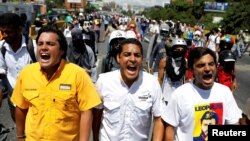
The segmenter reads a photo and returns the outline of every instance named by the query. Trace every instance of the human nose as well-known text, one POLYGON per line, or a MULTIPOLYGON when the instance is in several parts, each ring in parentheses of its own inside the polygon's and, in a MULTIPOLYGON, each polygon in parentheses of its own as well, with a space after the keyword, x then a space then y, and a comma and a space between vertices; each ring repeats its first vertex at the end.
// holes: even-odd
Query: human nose
POLYGON ((207 63, 204 68, 205 71, 210 71, 210 67, 207 63))
POLYGON ((130 61, 135 61, 136 59, 137 58, 133 55, 132 54, 129 58, 130 61))
POLYGON ((39 49, 42 50, 47 50, 48 48, 49 47, 45 44, 42 44, 38 45, 39 49))

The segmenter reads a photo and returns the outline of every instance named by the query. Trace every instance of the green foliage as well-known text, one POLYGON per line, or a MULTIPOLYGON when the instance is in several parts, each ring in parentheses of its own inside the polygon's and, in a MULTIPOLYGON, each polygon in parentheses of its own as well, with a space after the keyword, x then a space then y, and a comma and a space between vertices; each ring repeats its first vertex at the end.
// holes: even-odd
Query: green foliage
POLYGON ((93 5, 89 3, 88 3, 86 7, 85 8, 85 12, 87 13, 89 13, 94 12, 99 10, 93 5))
POLYGON ((245 1, 237 3, 234 3, 234 5, 229 5, 232 6, 227 12, 225 17, 221 24, 223 25, 223 28, 226 32, 236 34, 242 29, 250 29, 250 10, 250 3, 246 0, 245 1))
POLYGON ((178 21, 185 22, 189 24, 194 25, 198 23, 204 24, 206 28, 208 30, 215 27, 222 26, 223 29, 228 33, 232 34, 236 34, 241 29, 250 29, 250 8, 250 4, 249 0, 213 0, 219 2, 230 2, 229 5, 229 10, 225 13, 204 12, 204 1, 208 1, 206 0, 194 0, 193 4, 188 3, 183 0, 176 0, 175 2, 170 5, 166 6, 163 8, 158 8, 154 7, 146 9, 143 13, 144 15, 153 19, 159 20, 163 20, 170 19, 174 21, 178 21), (213 17, 223 17, 223 21, 219 24, 216 24, 212 23, 213 19, 213 17))

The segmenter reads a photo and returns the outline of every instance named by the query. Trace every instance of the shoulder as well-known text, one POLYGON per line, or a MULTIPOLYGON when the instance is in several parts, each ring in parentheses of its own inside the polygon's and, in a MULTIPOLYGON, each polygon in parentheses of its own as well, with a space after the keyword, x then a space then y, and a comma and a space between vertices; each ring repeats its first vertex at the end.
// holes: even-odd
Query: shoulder
POLYGON ((0 48, 2 48, 2 46, 5 41, 6 40, 1 40, 0 43, 0 48))
POLYGON ((90 46, 89 46, 85 44, 86 48, 88 53, 93 54, 94 54, 94 53, 90 46))
POLYGON ((28 64, 22 69, 21 74, 30 74, 32 72, 39 71, 40 70, 40 66, 38 62, 30 64, 28 64))
POLYGON ((156 77, 153 75, 147 72, 143 71, 142 70, 142 74, 141 72, 143 79, 143 80, 146 84, 147 83, 153 84, 157 82, 158 83, 157 77, 156 77))
POLYGON ((103 80, 101 79, 106 80, 108 80, 106 81, 114 79, 119 77, 119 71, 117 70, 113 71, 112 71, 104 73, 99 74, 99 78, 97 79, 103 80))
POLYGON ((224 92, 231 93, 231 90, 226 86, 222 84, 215 82, 214 83, 213 89, 214 88, 217 92, 217 90, 221 92, 224 92))
POLYGON ((176 93, 172 95, 176 97, 181 97, 182 98, 187 96, 187 97, 191 96, 191 95, 190 90, 191 92, 193 87, 191 83, 192 82, 186 83, 178 87, 173 93, 176 93), (186 94, 189 93, 190 93, 190 94, 186 94))

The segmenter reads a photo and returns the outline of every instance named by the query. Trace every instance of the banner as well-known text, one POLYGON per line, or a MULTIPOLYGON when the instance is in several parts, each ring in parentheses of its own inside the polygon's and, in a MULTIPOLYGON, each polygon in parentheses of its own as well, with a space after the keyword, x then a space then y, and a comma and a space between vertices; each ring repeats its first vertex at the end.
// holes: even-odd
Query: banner
POLYGON ((219 12, 226 12, 227 11, 229 6, 227 2, 222 3, 224 2, 205 2, 204 7, 204 11, 219 12))
POLYGON ((70 3, 81 3, 81 0, 67 0, 69 4, 70 3))

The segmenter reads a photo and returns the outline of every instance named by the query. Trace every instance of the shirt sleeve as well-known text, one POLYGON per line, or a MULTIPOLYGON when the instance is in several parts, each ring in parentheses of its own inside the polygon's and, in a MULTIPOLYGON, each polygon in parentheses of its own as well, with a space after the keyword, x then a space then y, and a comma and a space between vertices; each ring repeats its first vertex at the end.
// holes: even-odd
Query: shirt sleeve
POLYGON ((225 124, 234 124, 239 122, 239 120, 242 116, 241 117, 242 112, 240 108, 238 106, 232 93, 228 87, 226 95, 225 98, 226 96, 225 111, 226 109, 225 113, 226 111, 225 116, 225 124))
POLYGON ((161 116, 164 121, 169 124, 175 127, 177 127, 179 124, 180 115, 179 112, 178 98, 175 93, 174 91, 171 98, 171 101, 170 99, 167 106, 162 106, 162 116, 161 116))
POLYGON ((13 92, 11 98, 11 102, 15 105, 21 108, 22 109, 27 109, 29 108, 29 104, 25 99, 23 95, 23 91, 22 80, 23 77, 22 72, 21 72, 16 82, 16 84, 13 90, 13 92))
MULTIPOLYGON (((97 81, 96 83, 96 87, 99 95, 101 99, 103 99, 102 92, 103 83, 102 82, 102 77, 100 76, 97 81)), ((104 108, 103 104, 99 104, 99 105, 94 108, 100 109, 103 109, 104 108)))
POLYGON ((154 86, 155 97, 153 103, 153 108, 152 112, 155 117, 157 117, 161 116, 162 102, 162 94, 163 96, 161 88, 158 81, 155 79, 155 82, 156 86, 154 86))
POLYGON ((101 102, 101 100, 93 83, 89 75, 84 71, 79 71, 77 75, 77 88, 78 98, 79 107, 80 111, 85 111, 90 109, 100 104, 101 102))

